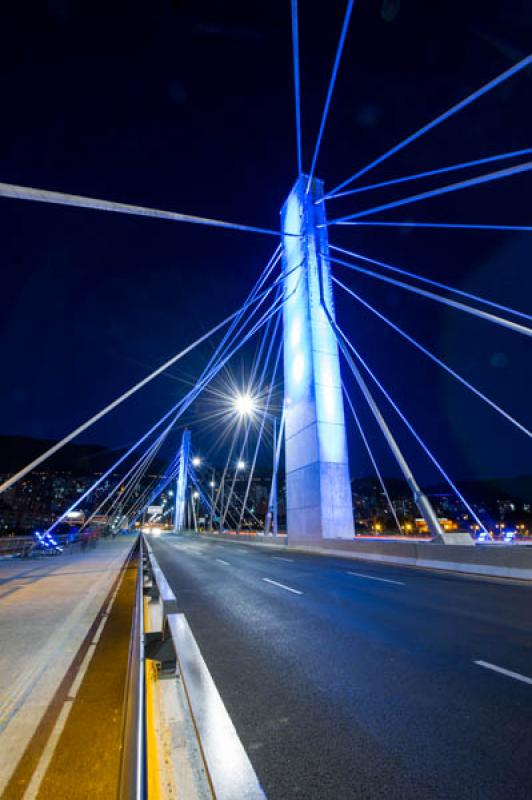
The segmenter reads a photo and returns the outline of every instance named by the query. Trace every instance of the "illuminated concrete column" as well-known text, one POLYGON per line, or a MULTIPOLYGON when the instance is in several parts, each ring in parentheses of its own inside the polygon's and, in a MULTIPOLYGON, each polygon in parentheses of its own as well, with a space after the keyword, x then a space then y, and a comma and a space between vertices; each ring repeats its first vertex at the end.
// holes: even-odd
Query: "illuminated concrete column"
POLYGON ((180 531, 184 530, 185 524, 185 512, 189 462, 191 433, 188 429, 184 429, 183 433, 180 451, 179 469, 176 481, 175 494, 175 514, 174 516, 175 530, 180 531))
POLYGON ((282 210, 284 297, 288 298, 284 308, 284 358, 286 482, 287 526, 290 541, 312 542, 334 538, 351 539, 354 533, 352 503, 338 347, 336 339, 320 301, 322 295, 330 314, 334 319, 334 306, 329 264, 319 253, 327 253, 328 244, 327 229, 319 226, 325 223, 325 205, 315 202, 323 198, 323 182, 315 178, 306 194, 307 176, 300 176, 282 210))

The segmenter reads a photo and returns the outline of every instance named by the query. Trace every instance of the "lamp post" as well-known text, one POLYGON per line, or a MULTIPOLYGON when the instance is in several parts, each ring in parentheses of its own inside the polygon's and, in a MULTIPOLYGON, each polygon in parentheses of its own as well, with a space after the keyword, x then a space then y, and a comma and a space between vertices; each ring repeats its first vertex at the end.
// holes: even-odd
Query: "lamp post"
POLYGON ((193 520, 194 530, 197 534, 198 531, 197 518, 197 502, 199 498, 200 494, 196 491, 192 493, 192 508, 193 520))
POLYGON ((212 478, 210 482, 211 494, 210 520, 210 531, 213 532, 213 524, 214 504, 214 500, 215 478, 215 471, 213 467, 212 474, 212 478))

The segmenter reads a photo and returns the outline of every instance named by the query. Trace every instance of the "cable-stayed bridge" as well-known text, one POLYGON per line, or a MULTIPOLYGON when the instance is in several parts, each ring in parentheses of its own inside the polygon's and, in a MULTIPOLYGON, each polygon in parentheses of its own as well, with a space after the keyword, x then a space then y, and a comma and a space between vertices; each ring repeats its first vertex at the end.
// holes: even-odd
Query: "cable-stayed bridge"
MULTIPOLYGON (((211 748, 219 755, 206 765, 211 791, 221 771, 230 787, 216 797, 260 797, 291 798, 529 797, 530 620, 528 584, 532 574, 530 553, 511 542, 495 546, 492 522, 462 488, 455 464, 438 454, 432 437, 400 403, 389 377, 374 366, 375 354, 361 346, 343 310, 348 302, 355 320, 360 309, 491 414, 495 421, 520 435, 523 448, 530 448, 531 423, 478 384, 392 314, 370 300, 359 278, 473 321, 481 338, 486 329, 524 341, 532 335, 532 314, 491 297, 415 271, 398 256, 388 261, 334 239, 337 232, 365 227, 457 231, 490 237, 492 231, 532 232, 532 225, 390 218, 387 213, 431 203, 432 199, 481 187, 483 192, 532 170, 532 148, 508 150, 375 182, 370 173, 476 102, 500 102, 499 88, 532 67, 532 54, 513 64, 331 188, 318 166, 355 3, 347 0, 311 159, 304 159, 297 0, 291 0, 295 133, 295 178, 288 180, 277 229, 19 185, 0 183, 0 195, 7 200, 73 206, 81 213, 104 212, 221 229, 271 240, 273 252, 245 298, 226 316, 123 393, 108 402, 42 454, 3 481, 0 493, 9 491, 64 447, 143 391, 156 391, 156 379, 192 355, 197 369, 190 387, 55 519, 44 534, 49 536, 78 509, 88 509, 80 534, 104 514, 116 530, 171 528, 168 536, 146 535, 142 546, 149 555, 152 601, 161 600, 161 634, 145 627, 142 558, 137 583, 130 663, 136 664, 137 695, 124 727, 136 753, 134 789, 119 796, 145 798, 143 765, 155 757, 143 740, 147 729, 141 698, 146 698, 144 659, 164 671, 165 658, 156 647, 182 639, 186 614, 234 722, 233 730, 193 638, 194 665, 208 689, 209 704, 194 720, 198 734, 206 720, 214 726, 201 750, 207 762, 211 748), (389 531, 398 538, 387 547, 356 540, 358 521, 353 509, 350 457, 361 450, 369 460, 388 508, 389 531), (393 498, 374 442, 377 434, 406 484, 431 541, 417 547, 393 498), (446 531, 410 454, 414 447, 460 505, 460 530, 446 531), (197 419, 215 441, 210 458, 197 447, 194 409, 207 395, 218 407, 197 419), (256 507, 252 488, 258 470, 268 464, 264 515, 256 507), (235 360, 246 358, 246 379, 236 380, 235 360), (244 773, 253 789, 235 789, 244 773), (110 482, 110 489, 95 503, 95 492, 110 482), (365 200, 384 189, 386 201, 365 200), (204 343, 212 348, 209 358, 199 359, 204 343), (283 525, 278 500, 283 495, 283 525)), ((18 766, 8 783, 8 797, 61 796, 48 782, 50 766, 77 741, 81 729, 70 726, 65 747, 43 749, 31 775, 18 766)), ((45 636, 26 685, 19 676, 0 714, 0 735, 52 661, 45 636)), ((107 654, 122 630, 117 623, 106 638, 105 620, 97 629, 88 626, 76 668, 103 635, 107 654)), ((125 591, 98 578, 104 618, 125 591)), ((101 548, 88 564, 93 571, 113 572, 117 553, 101 548)), ((81 607, 96 583, 80 577, 75 602, 81 607)), ((193 715, 196 687, 187 681, 186 659, 179 665, 193 715)), ((56 774, 82 786, 84 770, 70 769, 56 774)), ((108 667, 95 657, 101 671, 95 685, 110 685, 108 667)), ((46 606, 30 597, 31 624, 46 606)), ((75 691, 66 688, 62 701, 75 704, 75 691)), ((113 665, 126 661, 125 645, 113 665)), ((46 587, 57 578, 43 571, 46 587)), ((51 741, 59 741, 60 729, 53 727, 51 741)))
MULTIPOLYGON (((532 169, 531 148, 493 154, 379 182, 368 182, 367 174, 474 103, 493 93, 495 103, 497 88, 531 66, 532 56, 528 56, 481 86, 331 189, 315 175, 354 3, 348 1, 310 165, 303 162, 297 9, 293 6, 293 58, 297 165, 299 176, 282 211, 279 230, 47 190, 0 183, 1 197, 54 204, 234 230, 238 234, 277 237, 280 241, 250 293, 238 309, 88 419, 43 454, 3 482, 0 493, 10 487, 206 341, 219 337, 217 347, 192 388, 125 452, 51 528, 86 500, 99 484, 134 456, 138 458, 125 475, 128 489, 143 475, 170 430, 253 336, 261 341, 245 393, 254 399, 253 417, 259 422, 258 453, 272 398, 263 387, 281 382, 285 391, 279 418, 285 454, 288 536, 293 540, 351 539, 354 533, 346 427, 352 417, 386 497, 390 499, 368 433, 363 430, 353 393, 364 399, 414 497, 417 506, 434 540, 447 540, 431 504, 392 432, 399 419, 441 478, 461 502, 468 530, 481 531, 484 539, 491 538, 488 521, 481 518, 458 487, 452 464, 443 464, 426 437, 394 400, 392 388, 371 368, 371 354, 362 354, 355 340, 347 336, 342 319, 336 319, 334 293, 339 291, 351 297, 355 307, 362 307, 419 352, 523 435, 523 447, 529 447, 530 427, 410 333, 399 322, 388 317, 345 280, 348 274, 362 275, 420 298, 420 302, 441 305, 478 320, 480 338, 484 324, 502 327, 518 336, 531 336, 531 315, 526 312, 387 262, 334 244, 335 227, 360 225, 485 230, 532 231, 531 226, 430 222, 406 222, 381 218, 382 213, 496 181, 506 180, 532 169), (391 187, 396 191, 431 177, 440 182, 428 191, 410 191, 387 202, 364 204, 364 193, 391 187), (337 200, 355 199, 359 210, 336 216, 337 200), (451 183, 442 182, 448 175, 454 176, 451 183)), ((246 450, 253 426, 239 422, 246 450)), ((172 480, 180 465, 171 462, 166 480, 172 480)), ((111 505, 121 484, 120 480, 106 498, 111 505)), ((401 532, 401 524, 390 502, 392 518, 401 532)))

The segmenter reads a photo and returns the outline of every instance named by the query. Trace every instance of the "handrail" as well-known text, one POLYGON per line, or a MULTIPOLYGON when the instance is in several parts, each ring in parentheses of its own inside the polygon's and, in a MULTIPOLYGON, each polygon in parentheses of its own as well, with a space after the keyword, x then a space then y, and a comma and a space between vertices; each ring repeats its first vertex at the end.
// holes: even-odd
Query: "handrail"
POLYGON ((264 800, 265 796, 251 763, 234 727, 208 669, 184 614, 177 613, 177 600, 157 562, 149 543, 144 539, 153 578, 162 607, 161 636, 166 641, 175 660, 168 661, 181 677, 213 796, 217 800, 264 800))
POLYGON ((181 613, 168 615, 168 623, 180 673, 182 678, 213 794, 215 800, 265 800, 265 794, 198 647, 185 615, 181 613))
POLYGON ((143 553, 142 537, 138 538, 138 566, 132 623, 125 697, 125 708, 122 738, 122 754, 118 798, 122 800, 146 800, 145 751, 145 670, 144 641, 144 596, 143 553))

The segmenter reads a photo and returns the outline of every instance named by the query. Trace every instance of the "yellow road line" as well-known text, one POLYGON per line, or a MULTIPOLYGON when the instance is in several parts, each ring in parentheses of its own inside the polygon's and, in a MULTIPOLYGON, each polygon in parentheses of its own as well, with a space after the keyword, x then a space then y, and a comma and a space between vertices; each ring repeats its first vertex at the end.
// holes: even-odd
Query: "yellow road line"
MULTIPOLYGON (((160 758, 156 725, 157 711, 156 707, 155 688, 158 678, 156 661, 145 659, 146 710, 146 741, 147 755, 146 759, 147 771, 147 788, 148 800, 159 800, 161 796, 160 775, 160 758)), ((144 624, 145 632, 149 632, 150 627, 148 601, 144 596, 144 624)))

